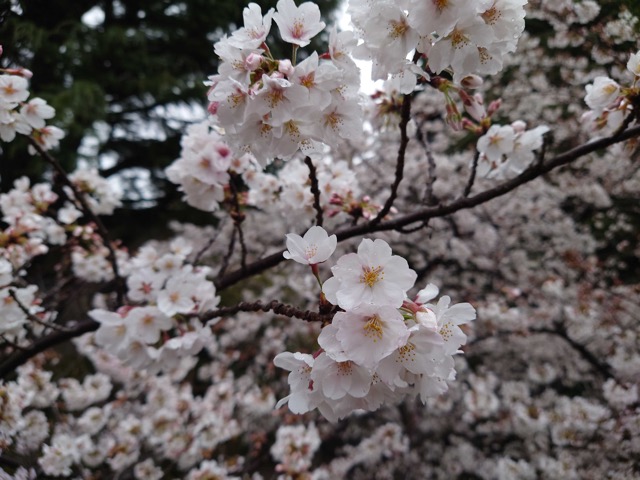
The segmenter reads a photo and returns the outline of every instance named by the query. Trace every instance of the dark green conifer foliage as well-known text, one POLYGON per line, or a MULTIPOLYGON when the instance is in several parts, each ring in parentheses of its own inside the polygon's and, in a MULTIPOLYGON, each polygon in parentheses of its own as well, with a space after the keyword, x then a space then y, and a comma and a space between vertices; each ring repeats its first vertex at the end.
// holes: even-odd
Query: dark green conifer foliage
MULTIPOLYGON (((46 99, 56 110, 55 124, 65 130, 66 136, 55 154, 69 172, 73 170, 80 156, 79 149, 90 136, 100 135, 99 154, 108 156, 109 162, 96 165, 107 175, 117 174, 126 179, 127 207, 118 212, 112 223, 119 225, 137 222, 149 223, 146 235, 157 233, 152 230, 167 222, 167 216, 194 215, 176 204, 181 195, 164 178, 163 169, 179 156, 179 140, 185 126, 185 120, 175 116, 176 106, 197 108, 201 112, 206 103, 206 88, 202 82, 217 69, 213 42, 242 22, 242 11, 248 2, 233 0, 45 0, 0 0, 0 43, 4 46, 1 66, 20 65, 32 70, 31 93, 46 99), (93 8, 103 11, 104 20, 95 26, 86 25, 81 18, 93 8), (149 181, 139 182, 148 172, 149 181)), ((0 191, 7 191, 18 176, 27 175, 34 181, 41 180, 45 170, 44 163, 29 158, 23 140, 2 146, 0 165, 0 191)), ((337 6, 338 0, 321 0, 317 2, 322 10, 327 24, 331 23, 330 12, 337 6)), ((276 5, 276 0, 259 0, 263 12, 276 5)), ((272 35, 278 37, 275 22, 272 27, 272 35)), ((95 162, 96 156, 89 156, 88 161, 95 162)))

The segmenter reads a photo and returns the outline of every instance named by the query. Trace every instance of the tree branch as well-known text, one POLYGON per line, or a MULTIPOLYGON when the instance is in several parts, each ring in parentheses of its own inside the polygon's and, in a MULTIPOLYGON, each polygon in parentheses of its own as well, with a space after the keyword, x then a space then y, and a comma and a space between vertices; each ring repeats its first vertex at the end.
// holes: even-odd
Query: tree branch
MULTIPOLYGON (((546 163, 533 165, 513 179, 503 182, 474 196, 459 198, 448 204, 424 207, 412 212, 378 224, 367 223, 353 226, 335 232, 339 241, 379 231, 397 230, 417 222, 423 222, 433 218, 446 216, 461 210, 473 208, 512 191, 518 187, 531 181, 555 169, 570 163, 584 156, 599 150, 640 135, 640 125, 631 128, 620 134, 599 139, 579 146, 558 155, 546 163)), ((244 279, 273 267, 277 265, 285 259, 282 255, 284 249, 280 251, 249 264, 242 270, 233 271, 217 279, 215 283, 218 290, 222 290, 244 279)))
POLYGON ((311 186, 310 184, 311 191, 314 197, 314 202, 313 206, 316 211, 316 226, 322 226, 323 222, 323 212, 322 208, 320 204, 320 193, 316 169, 310 157, 306 155, 304 162, 308 167, 310 172, 309 175, 311 186))
POLYGON ((385 216, 389 213, 397 196, 398 189, 403 177, 406 150, 409 142, 409 138, 407 132, 407 127, 411 117, 411 108, 412 94, 404 94, 401 111, 401 118, 399 126, 401 138, 396 163, 395 178, 391 188, 391 192, 383 207, 374 219, 373 219, 365 225, 375 226, 380 223, 385 216))
POLYGON ((71 189, 83 212, 96 226, 104 244, 108 251, 108 256, 109 262, 113 271, 119 305, 123 304, 124 291, 123 287, 124 283, 119 273, 117 262, 116 254, 110 239, 108 231, 99 217, 91 209, 84 195, 69 178, 67 173, 56 159, 39 145, 34 138, 28 137, 29 142, 44 160, 51 165, 60 176, 64 184, 71 189))

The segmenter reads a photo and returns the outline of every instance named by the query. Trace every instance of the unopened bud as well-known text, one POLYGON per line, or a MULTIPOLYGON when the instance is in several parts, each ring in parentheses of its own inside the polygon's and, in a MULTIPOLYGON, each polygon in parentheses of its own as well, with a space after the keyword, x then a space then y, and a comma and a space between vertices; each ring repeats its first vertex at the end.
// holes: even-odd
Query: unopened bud
POLYGON ((463 103, 464 108, 467 113, 473 118, 477 121, 480 121, 486 116, 486 112, 482 103, 482 97, 479 95, 480 101, 478 101, 478 95, 471 96, 463 90, 459 90, 458 93, 463 103))
POLYGON ((255 53, 250 53, 246 58, 244 62, 246 69, 250 71, 253 71, 259 68, 264 58, 260 55, 255 53))
POLYGON ((3 69, 4 72, 11 75, 15 75, 23 77, 27 79, 28 79, 32 78, 33 74, 31 71, 25 68, 19 67, 20 68, 3 69))
POLYGON ((463 88, 472 89, 476 89, 483 85, 483 80, 479 75, 472 74, 463 78, 460 83, 463 88))
POLYGON ((210 114, 212 115, 216 115, 219 104, 219 102, 214 101, 209 104, 207 109, 210 114))
POLYGON ((501 99, 499 99, 492 101, 489 105, 487 113, 489 117, 490 116, 491 116, 501 107, 502 101, 501 99))
POLYGON ((524 132, 526 129, 526 123, 521 120, 517 120, 513 122, 512 121, 511 125, 515 132, 518 133, 524 132))
POLYGON ((278 71, 283 74, 289 76, 291 76, 294 72, 294 68, 290 60, 286 59, 285 59, 278 61, 278 71))

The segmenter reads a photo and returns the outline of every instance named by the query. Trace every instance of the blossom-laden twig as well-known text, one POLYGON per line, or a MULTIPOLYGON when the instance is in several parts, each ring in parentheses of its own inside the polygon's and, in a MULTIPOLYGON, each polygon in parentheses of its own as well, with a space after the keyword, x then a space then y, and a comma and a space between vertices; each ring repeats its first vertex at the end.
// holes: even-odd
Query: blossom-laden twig
POLYGON ((117 260, 116 253, 110 238, 110 234, 102 221, 93 211, 89 205, 84 195, 71 180, 56 158, 46 151, 42 147, 37 141, 30 137, 28 138, 31 145, 45 161, 51 165, 67 187, 71 189, 83 212, 96 226, 104 245, 108 251, 108 259, 112 269, 116 286, 117 301, 119 305, 123 305, 124 295, 124 281, 120 275, 117 260))
MULTIPOLYGON (((31 345, 19 349, 0 364, 0 379, 5 378, 13 373, 15 369, 36 355, 50 348, 87 333, 95 331, 100 327, 100 323, 91 319, 86 319, 63 329, 59 329, 34 341, 31 345)), ((275 300, 266 303, 261 301, 251 302, 241 302, 234 306, 222 307, 202 314, 198 317, 203 323, 212 319, 231 315, 241 312, 270 312, 290 318, 296 318, 310 322, 327 322, 333 318, 333 313, 323 314, 299 309, 275 300)))
MULTIPOLYGON (((366 223, 349 227, 335 232, 339 242, 358 236, 380 231, 388 231, 406 227, 417 222, 421 222, 433 218, 446 216, 461 210, 470 209, 506 194, 525 184, 558 168, 571 163, 589 154, 618 143, 640 136, 640 126, 634 126, 621 134, 607 137, 583 144, 558 155, 542 165, 534 165, 517 176, 473 196, 461 198, 446 204, 421 208, 414 211, 377 224, 366 223)), ((278 265, 283 259, 281 251, 255 261, 247 265, 246 269, 233 271, 215 280, 216 288, 220 291, 240 281, 278 265)))

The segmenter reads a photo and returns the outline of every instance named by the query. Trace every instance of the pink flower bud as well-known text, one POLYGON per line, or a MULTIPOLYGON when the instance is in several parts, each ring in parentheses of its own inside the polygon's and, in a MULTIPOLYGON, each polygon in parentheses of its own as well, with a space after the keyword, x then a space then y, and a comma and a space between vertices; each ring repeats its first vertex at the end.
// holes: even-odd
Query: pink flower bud
POLYGON ((244 63, 247 70, 252 71, 258 69, 263 60, 263 58, 260 54, 251 53, 246 58, 244 63))
POLYGON ((474 74, 472 74, 463 78, 460 83, 463 88, 471 89, 475 89, 481 87, 483 83, 483 79, 479 76, 474 74))
POLYGON ((493 101, 489 104, 488 110, 487 112, 488 116, 492 116, 500 107, 502 103, 502 99, 498 99, 493 101))
POLYGON ((216 115, 219 104, 219 102, 215 102, 215 101, 210 103, 207 109, 210 114, 212 115, 216 115))
POLYGON ((278 71, 283 74, 287 76, 291 76, 294 72, 294 68, 291 62, 287 59, 283 59, 278 62, 278 71))
POLYGON ((521 120, 517 120, 513 122, 512 121, 511 125, 516 133, 520 133, 525 131, 526 129, 526 123, 521 120))

